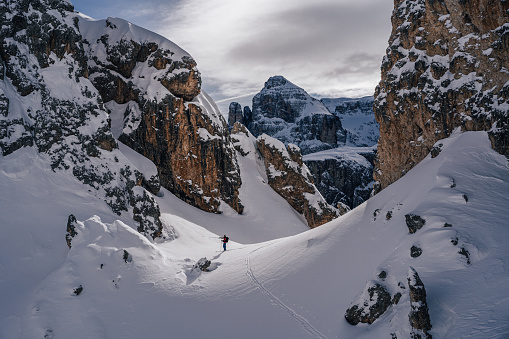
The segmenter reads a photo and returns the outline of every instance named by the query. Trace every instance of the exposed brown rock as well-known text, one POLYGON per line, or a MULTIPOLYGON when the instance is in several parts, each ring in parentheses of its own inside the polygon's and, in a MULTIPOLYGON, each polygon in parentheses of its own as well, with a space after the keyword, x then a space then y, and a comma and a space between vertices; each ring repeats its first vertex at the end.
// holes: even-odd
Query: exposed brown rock
POLYGON ((509 67, 509 2, 486 0, 452 1, 436 0, 395 0, 395 8, 392 18, 392 31, 386 56, 381 67, 382 79, 376 90, 374 107, 377 120, 380 124, 380 136, 377 166, 374 176, 382 189, 402 176, 426 156, 438 140, 449 136, 454 129, 460 126, 462 130, 484 130, 489 132, 493 148, 502 154, 509 155, 509 119, 506 107, 509 102, 509 75, 506 71, 509 67))
POLYGON ((269 185, 280 195, 287 200, 292 207, 298 212, 304 215, 309 227, 312 228, 319 226, 332 220, 339 216, 339 211, 327 204, 314 185, 312 177, 308 169, 303 163, 299 148, 291 144, 287 147, 280 141, 266 135, 261 135, 257 140, 257 147, 264 159, 269 185))
MULTIPOLYGON (((222 200, 239 213, 243 212, 243 207, 238 197, 238 190, 241 184, 239 168, 224 118, 214 112, 210 112, 193 99, 201 95, 201 77, 194 60, 188 55, 176 58, 175 51, 160 48, 155 42, 136 42, 131 40, 109 41, 109 34, 105 34, 99 39, 107 53, 106 63, 98 57, 93 57, 90 67, 91 80, 100 93, 104 102, 114 101, 119 104, 130 103, 124 113, 124 133, 120 135, 119 140, 154 162, 158 170, 160 184, 181 199, 205 211, 219 213, 222 200), (160 83, 159 98, 149 97, 142 81, 132 76, 134 68, 144 62, 147 70, 140 78, 148 78, 152 81, 160 83)), ((117 29, 114 23, 106 21, 106 25, 112 30, 117 29)))
POLYGON ((207 117, 201 112, 201 108, 193 104, 185 105, 184 100, 168 96, 164 101, 158 104, 150 101, 144 105, 146 110, 143 115, 139 127, 129 135, 122 134, 120 140, 148 158, 157 166, 162 186, 168 189, 181 199, 199 208, 209 212, 219 212, 220 200, 225 200, 236 212, 242 213, 243 207, 238 198, 238 190, 241 183, 239 170, 231 143, 229 135, 221 133, 226 129, 217 129, 207 117), (204 134, 211 137, 203 139, 204 134))
POLYGON ((165 78, 161 79, 161 83, 174 95, 188 101, 192 100, 194 97, 200 93, 201 79, 199 72, 195 70, 191 69, 191 71, 178 74, 179 75, 169 78, 171 79, 165 78))

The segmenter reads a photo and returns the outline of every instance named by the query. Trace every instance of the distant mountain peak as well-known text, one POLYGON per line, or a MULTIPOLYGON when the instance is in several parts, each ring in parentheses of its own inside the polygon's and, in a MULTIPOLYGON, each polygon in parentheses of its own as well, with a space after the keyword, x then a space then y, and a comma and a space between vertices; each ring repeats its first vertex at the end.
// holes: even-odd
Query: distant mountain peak
POLYGON ((278 76, 273 76, 271 77, 265 82, 264 89, 270 89, 272 88, 284 86, 284 85, 289 84, 293 86, 293 87, 297 87, 297 86, 290 82, 285 78, 283 76, 277 75, 278 76))

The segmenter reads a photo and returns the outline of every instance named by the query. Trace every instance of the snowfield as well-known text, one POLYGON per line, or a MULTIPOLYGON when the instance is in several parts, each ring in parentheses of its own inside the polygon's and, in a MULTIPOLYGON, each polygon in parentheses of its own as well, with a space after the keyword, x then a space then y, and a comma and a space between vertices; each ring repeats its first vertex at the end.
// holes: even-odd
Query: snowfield
MULTIPOLYGON (((312 230, 305 230, 303 222, 282 198, 268 189, 253 157, 239 158, 245 189, 240 194, 247 213, 239 215, 227 210, 221 215, 211 215, 189 206, 165 191, 157 197, 165 225, 175 229, 179 237, 172 241, 153 242, 137 232, 130 215, 117 216, 84 185, 65 172, 51 172, 46 157, 29 147, 0 158, 0 338, 372 338, 409 337, 410 327, 408 316, 410 309, 407 276, 410 266, 417 271, 426 289, 433 338, 507 338, 509 334, 509 270, 509 224, 507 216, 509 203, 509 160, 493 151, 486 132, 455 132, 450 138, 440 141, 443 151, 435 158, 428 157, 399 180, 360 206, 338 219, 312 230), (345 311, 359 298, 370 280, 383 285, 393 295, 400 291, 402 299, 372 324, 349 325, 344 318, 345 311), (67 218, 73 213, 78 220, 77 233, 69 250, 65 240, 67 218), (407 214, 418 215, 426 221, 422 228, 410 235, 404 219, 407 214), (193 265, 203 256, 211 261, 209 273, 193 269, 193 265), (230 235, 227 252, 222 252, 219 236, 230 235), (422 254, 415 258, 409 256, 412 245, 421 248, 422 254), (387 272, 384 280, 378 277, 381 271, 387 272)), ((132 154, 125 154, 134 164, 150 172, 153 168, 132 154)))

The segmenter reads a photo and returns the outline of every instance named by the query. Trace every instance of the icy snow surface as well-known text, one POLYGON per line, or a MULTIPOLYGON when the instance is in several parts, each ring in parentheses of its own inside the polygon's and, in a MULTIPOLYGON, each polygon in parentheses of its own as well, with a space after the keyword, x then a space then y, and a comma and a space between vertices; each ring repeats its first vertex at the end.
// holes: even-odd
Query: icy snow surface
POLYGON ((311 230, 277 239, 267 235, 292 220, 299 220, 288 206, 268 191, 256 163, 256 154, 239 159, 241 169, 253 176, 240 196, 247 209, 244 216, 225 211, 224 215, 210 215, 185 205, 166 191, 158 199, 165 223, 174 227, 180 236, 174 241, 153 243, 135 231, 132 219, 117 217, 82 184, 64 172, 55 173, 48 169, 48 159, 31 148, 24 148, 0 159, 0 338, 185 338, 389 338, 392 332, 400 338, 409 338, 408 314, 410 310, 408 290, 397 287, 399 281, 405 285, 409 266, 414 267, 426 287, 433 338, 506 338, 509 334, 509 301, 507 297, 509 253, 508 242, 509 171, 508 160, 492 150, 486 132, 467 132, 442 140, 444 150, 434 159, 428 157, 399 180, 365 203, 335 221, 311 230), (388 273, 383 283, 391 294, 400 290, 403 298, 372 325, 351 326, 344 319, 344 312, 361 294, 367 281, 376 280, 381 269, 388 273), (425 227, 409 235, 404 214, 418 214, 426 220, 425 227), (70 251, 65 241, 67 217, 72 213, 79 221, 70 251), (211 272, 197 272, 191 268, 203 256, 212 261, 211 272), (227 252, 222 252, 218 235, 231 235, 227 252), (410 247, 416 244, 424 251, 418 258, 410 258, 410 247), (462 248, 469 252, 470 265, 465 256, 458 253, 462 248), (73 292, 81 285, 83 290, 78 296, 73 292), (393 216, 389 221, 385 216, 390 210, 393 216))

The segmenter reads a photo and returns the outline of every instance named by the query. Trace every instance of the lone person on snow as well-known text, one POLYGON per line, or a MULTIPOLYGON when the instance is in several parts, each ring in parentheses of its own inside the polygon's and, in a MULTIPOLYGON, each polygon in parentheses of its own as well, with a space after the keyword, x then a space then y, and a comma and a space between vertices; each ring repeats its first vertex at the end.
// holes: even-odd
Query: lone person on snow
POLYGON ((223 244, 223 248, 225 252, 226 250, 226 243, 227 243, 229 239, 225 234, 222 239, 223 244))

